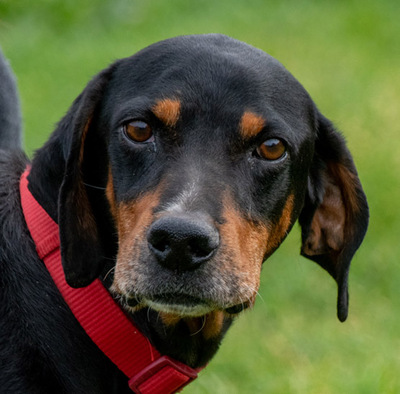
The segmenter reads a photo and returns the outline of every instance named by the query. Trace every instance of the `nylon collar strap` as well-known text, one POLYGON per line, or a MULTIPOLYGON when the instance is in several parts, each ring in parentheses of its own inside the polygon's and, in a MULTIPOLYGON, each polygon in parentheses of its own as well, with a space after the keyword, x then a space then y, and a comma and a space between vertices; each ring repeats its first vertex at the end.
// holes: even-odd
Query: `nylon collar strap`
POLYGON ((135 326, 132 320, 128 317, 114 300, 101 281, 97 279, 87 287, 76 289, 71 287, 66 283, 61 261, 59 234, 58 226, 34 198, 28 188, 29 167, 23 174, 20 181, 21 204, 28 228, 35 243, 38 256, 44 263, 58 289, 74 315, 91 339, 106 356, 128 377, 128 384, 133 392, 144 394, 165 394, 177 392, 197 377, 197 371, 167 356, 163 356, 153 347, 149 341, 135 326))

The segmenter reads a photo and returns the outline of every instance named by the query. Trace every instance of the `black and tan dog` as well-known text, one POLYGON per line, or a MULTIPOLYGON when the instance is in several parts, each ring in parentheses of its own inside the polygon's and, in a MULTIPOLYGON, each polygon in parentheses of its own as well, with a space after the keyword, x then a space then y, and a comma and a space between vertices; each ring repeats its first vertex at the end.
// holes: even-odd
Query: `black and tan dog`
MULTIPOLYGON (((67 282, 74 287, 84 287, 100 276, 133 317, 140 329, 160 351, 194 367, 205 365, 215 353, 224 334, 237 314, 254 303, 258 288, 262 263, 279 246, 297 219, 302 227, 302 254, 320 264, 338 283, 338 318, 345 321, 348 307, 347 281, 350 261, 363 239, 368 224, 368 207, 352 158, 342 137, 319 111, 305 90, 281 64, 263 52, 241 42, 219 35, 179 37, 154 44, 129 58, 118 61, 95 77, 75 101, 46 144, 35 154, 29 179, 31 192, 59 226, 64 270, 67 282)), ((126 379, 91 342, 68 309, 35 251, 20 208, 18 181, 28 161, 23 154, 3 151, 0 160, 0 367, 0 388, 8 393, 127 393, 126 379)))

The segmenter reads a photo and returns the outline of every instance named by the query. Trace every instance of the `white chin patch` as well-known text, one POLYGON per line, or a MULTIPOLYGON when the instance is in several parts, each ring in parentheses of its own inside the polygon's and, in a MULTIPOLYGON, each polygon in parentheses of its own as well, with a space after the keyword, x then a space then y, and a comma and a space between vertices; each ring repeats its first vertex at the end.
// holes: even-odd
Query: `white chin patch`
POLYGON ((160 303, 148 300, 145 300, 144 303, 149 307, 154 310, 158 312, 162 312, 177 315, 184 317, 197 317, 202 316, 211 312, 213 310, 209 306, 205 305, 188 306, 176 304, 168 304, 160 303))

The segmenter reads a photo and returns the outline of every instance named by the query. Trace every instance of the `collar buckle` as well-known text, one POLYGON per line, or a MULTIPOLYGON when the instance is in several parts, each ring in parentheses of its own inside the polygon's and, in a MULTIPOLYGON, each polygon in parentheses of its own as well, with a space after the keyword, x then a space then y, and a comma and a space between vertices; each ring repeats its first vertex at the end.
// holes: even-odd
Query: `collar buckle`
POLYGON ((132 391, 138 394, 161 394, 174 393, 179 391, 197 377, 197 371, 175 360, 173 360, 167 356, 162 356, 149 365, 129 380, 129 386, 132 391))

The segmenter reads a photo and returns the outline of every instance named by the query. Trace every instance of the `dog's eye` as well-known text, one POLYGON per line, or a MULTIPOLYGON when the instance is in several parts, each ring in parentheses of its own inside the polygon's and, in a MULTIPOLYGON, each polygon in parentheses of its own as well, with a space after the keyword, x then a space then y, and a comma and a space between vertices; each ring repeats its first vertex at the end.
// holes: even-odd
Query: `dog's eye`
POLYGON ((153 142, 154 138, 151 126, 145 122, 140 120, 136 120, 128 123, 124 125, 124 131, 127 137, 133 141, 138 143, 142 143, 153 142))
POLYGON ((271 161, 276 161, 283 157, 286 153, 286 147, 284 143, 279 139, 275 138, 271 138, 263 142, 256 150, 257 153, 260 158, 271 161))

